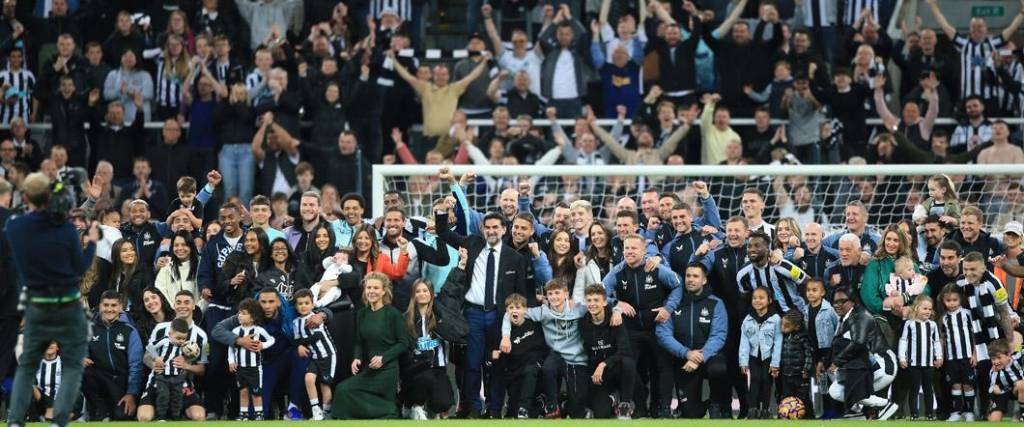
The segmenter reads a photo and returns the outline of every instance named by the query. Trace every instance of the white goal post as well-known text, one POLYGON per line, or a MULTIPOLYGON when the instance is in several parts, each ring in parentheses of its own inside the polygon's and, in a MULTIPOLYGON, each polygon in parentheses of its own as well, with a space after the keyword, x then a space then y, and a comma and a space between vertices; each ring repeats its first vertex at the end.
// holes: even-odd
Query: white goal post
MULTIPOLYGON (((927 181, 930 176, 941 174, 949 175, 957 185, 962 206, 977 205, 986 213, 986 224, 990 231, 1008 219, 1023 220, 1024 196, 1019 188, 1024 174, 1024 165, 850 165, 642 166, 611 165, 601 166, 554 165, 542 166, 449 165, 452 173, 458 177, 472 170, 479 181, 467 190, 474 208, 481 211, 497 209, 496 196, 505 188, 514 188, 519 177, 534 177, 533 206, 535 212, 548 212, 558 200, 589 199, 596 210, 611 209, 617 199, 629 195, 639 204, 638 179, 660 181, 650 185, 662 192, 677 192, 686 201, 688 183, 697 180, 707 181, 724 217, 740 214, 739 200, 744 189, 755 186, 767 196, 766 219, 773 222, 781 216, 781 204, 792 203, 805 211, 808 205, 814 209, 814 221, 835 227, 843 226, 841 212, 849 201, 862 199, 873 214, 868 223, 879 228, 910 216, 915 206, 928 197, 927 181), (805 187, 796 204, 799 187, 805 187), (609 182, 619 183, 617 192, 609 182), (584 187, 598 189, 589 192, 584 187)), ((447 186, 435 184, 440 165, 374 165, 372 175, 372 210, 375 218, 383 214, 385 191, 396 190, 405 198, 411 215, 429 216, 431 200, 450 194, 447 186)))

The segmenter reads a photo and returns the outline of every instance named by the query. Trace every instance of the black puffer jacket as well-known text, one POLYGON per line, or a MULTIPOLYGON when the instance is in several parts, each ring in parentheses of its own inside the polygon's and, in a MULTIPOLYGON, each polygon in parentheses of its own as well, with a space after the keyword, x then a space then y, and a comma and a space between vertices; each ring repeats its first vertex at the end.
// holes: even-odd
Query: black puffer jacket
POLYGON ((450 272, 446 282, 441 289, 433 308, 434 313, 437 318, 436 332, 446 341, 456 344, 465 344, 469 331, 469 326, 463 315, 463 303, 468 289, 466 285, 466 274, 464 268, 454 268, 450 272))
POLYGON ((781 355, 781 374, 784 376, 798 376, 809 375, 813 370, 813 351, 812 346, 804 330, 800 330, 789 334, 784 334, 781 355))

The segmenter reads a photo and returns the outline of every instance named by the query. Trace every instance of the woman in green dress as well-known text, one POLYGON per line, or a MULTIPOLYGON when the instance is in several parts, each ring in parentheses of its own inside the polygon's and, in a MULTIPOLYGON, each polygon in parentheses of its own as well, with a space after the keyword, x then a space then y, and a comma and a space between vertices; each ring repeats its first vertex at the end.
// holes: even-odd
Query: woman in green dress
POLYGON ((405 320, 399 310, 391 305, 392 295, 391 282, 385 274, 375 272, 367 274, 363 280, 363 290, 362 297, 364 305, 356 314, 356 330, 354 344, 354 356, 351 368, 353 376, 339 384, 334 390, 333 415, 335 419, 365 419, 398 418, 396 398, 399 375, 399 355, 408 348, 409 335, 405 327, 405 320))

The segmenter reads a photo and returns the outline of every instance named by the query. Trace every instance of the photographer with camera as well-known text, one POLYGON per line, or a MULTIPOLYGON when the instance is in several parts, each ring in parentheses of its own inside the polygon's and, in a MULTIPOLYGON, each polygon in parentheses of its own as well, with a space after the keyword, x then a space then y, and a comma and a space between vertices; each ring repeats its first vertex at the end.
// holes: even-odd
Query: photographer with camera
POLYGON ((8 222, 5 229, 24 305, 24 321, 23 352, 20 357, 14 383, 9 415, 9 426, 24 426, 25 415, 31 400, 34 378, 43 354, 51 341, 60 342, 63 362, 62 383, 55 400, 53 425, 62 427, 68 425, 70 412, 79 392, 89 332, 85 308, 81 301, 79 286, 82 275, 91 264, 100 235, 98 225, 92 224, 84 237, 66 219, 71 206, 62 194, 65 190, 62 184, 55 184, 43 173, 34 173, 26 177, 22 185, 29 212, 8 222))

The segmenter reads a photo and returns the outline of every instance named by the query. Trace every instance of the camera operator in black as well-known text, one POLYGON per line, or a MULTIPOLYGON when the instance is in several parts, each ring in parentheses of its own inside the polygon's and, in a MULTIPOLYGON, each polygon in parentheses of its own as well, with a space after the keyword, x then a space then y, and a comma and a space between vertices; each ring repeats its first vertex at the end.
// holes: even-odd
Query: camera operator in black
POLYGON ((60 342, 64 363, 62 369, 62 385, 55 399, 53 425, 63 427, 68 424, 70 412, 79 392, 88 342, 88 323, 79 288, 81 277, 91 264, 95 253, 96 243, 101 237, 97 224, 91 225, 85 236, 81 236, 72 224, 66 221, 70 205, 65 197, 62 184, 52 185, 50 178, 41 173, 32 173, 22 182, 22 190, 29 206, 29 212, 8 222, 6 232, 25 305, 24 351, 20 356, 10 403, 9 426, 22 426, 31 399, 33 382, 44 351, 52 341, 60 342))
POLYGON ((651 378, 641 378, 637 385, 635 397, 638 417, 652 413, 645 411, 647 398, 646 388, 648 380, 655 389, 651 391, 657 401, 651 403, 651 409, 655 409, 658 417, 668 419, 671 415, 670 405, 672 386, 672 360, 670 355, 657 344, 654 333, 655 325, 667 321, 681 299, 683 291, 678 276, 667 267, 645 256, 646 242, 640 235, 632 235, 625 238, 623 244, 623 262, 615 266, 604 279, 603 284, 609 301, 623 312, 624 324, 627 328, 631 347, 638 363, 638 370, 643 372, 646 364, 651 378))

